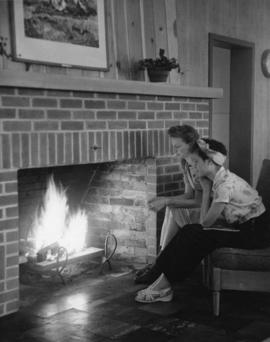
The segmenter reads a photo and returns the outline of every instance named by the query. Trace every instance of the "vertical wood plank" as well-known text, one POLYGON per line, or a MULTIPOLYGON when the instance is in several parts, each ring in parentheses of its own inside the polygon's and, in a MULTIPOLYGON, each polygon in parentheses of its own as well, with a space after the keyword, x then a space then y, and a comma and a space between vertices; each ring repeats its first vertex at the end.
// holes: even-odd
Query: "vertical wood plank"
MULTIPOLYGON (((175 58, 180 62, 178 54, 178 43, 176 23, 176 5, 175 0, 165 0, 166 14, 167 33, 168 49, 168 57, 171 58, 175 58)), ((173 83, 180 83, 180 74, 177 69, 173 69, 170 73, 170 82, 173 83)))
MULTIPOLYGON (((7 46, 6 47, 7 53, 10 53, 11 49, 11 40, 10 33, 8 29, 8 15, 9 17, 8 8, 8 4, 6 0, 4 1, 0 1, 0 36, 2 36, 4 38, 8 38, 7 46)), ((8 59, 4 56, 0 56, 0 61, 1 69, 7 69, 8 67, 8 59)))
POLYGON ((216 33, 217 27, 222 34, 223 35, 231 36, 231 37, 235 36, 236 27, 237 13, 237 2, 234 0, 220 1, 216 1, 210 0, 212 1, 207 5, 207 9, 209 25, 209 32, 216 33), (229 18, 230 23, 228 26, 228 19, 229 18))
POLYGON ((208 42, 207 1, 203 0, 202 1, 190 0, 176 0, 176 6, 177 28, 179 56, 182 61, 184 75, 181 76, 182 84, 193 86, 196 84, 198 86, 207 86, 208 82, 208 42))
POLYGON ((138 61, 143 58, 141 23, 140 12, 140 0, 126 0, 126 12, 127 18, 128 40, 129 58, 129 62, 131 74, 131 79, 136 80, 144 80, 144 73, 138 69, 138 61))
MULTIPOLYGON (((8 0, 1 0, 0 3, 0 35, 5 38, 7 38, 7 42, 6 51, 9 55, 11 53, 12 47, 12 42, 13 38, 11 34, 10 25, 11 24, 9 19, 10 17, 10 8, 8 0)), ((16 62, 6 57, 0 56, 1 66, 2 69, 25 70, 25 67, 24 63, 18 62, 16 62)))
POLYGON ((182 82, 184 85, 188 83, 187 82, 189 75, 189 69, 193 68, 192 67, 191 64, 189 60, 189 53, 187 50, 188 43, 190 39, 190 31, 186 26, 189 19, 189 11, 188 0, 181 0, 176 2, 176 9, 177 25, 178 47, 178 55, 180 60, 182 60, 182 66, 184 74, 183 74, 182 78, 182 82))
POLYGON ((114 25, 116 41, 116 62, 118 73, 119 79, 130 79, 129 60, 129 56, 127 39, 127 26, 125 10, 125 0, 114 0, 114 25))
MULTIPOLYGON (((147 0, 149 1, 141 0, 141 8, 142 32, 144 48, 143 53, 143 58, 156 58, 156 51, 155 30, 154 19, 153 4, 153 0, 147 0)), ((145 78, 148 79, 147 71, 145 69, 144 74, 145 78)))
MULTIPOLYGON (((144 1, 142 0, 140 0, 140 13, 141 23, 142 41, 142 57, 145 58, 146 58, 146 50, 145 33, 145 28, 144 11, 144 4, 143 6, 144 1)), ((144 78, 146 81, 147 77, 147 71, 145 70, 143 71, 144 75, 144 78)))
POLYGON ((143 10, 144 16, 142 19, 144 22, 144 30, 143 35, 144 33, 145 47, 145 57, 148 58, 155 58, 156 56, 156 50, 155 29, 154 18, 153 5, 153 1, 155 0, 143 0, 143 10))
POLYGON ((166 15, 166 9, 164 0, 154 0, 153 2, 154 16, 155 27, 156 53, 158 54, 160 48, 165 50, 165 54, 167 57, 168 53, 167 30, 166 15))
POLYGON ((112 78, 116 78, 116 68, 115 53, 114 49, 115 43, 115 39, 113 21, 113 1, 109 0, 105 0, 106 28, 106 40, 108 59, 108 70, 104 72, 104 77, 112 79, 112 78))

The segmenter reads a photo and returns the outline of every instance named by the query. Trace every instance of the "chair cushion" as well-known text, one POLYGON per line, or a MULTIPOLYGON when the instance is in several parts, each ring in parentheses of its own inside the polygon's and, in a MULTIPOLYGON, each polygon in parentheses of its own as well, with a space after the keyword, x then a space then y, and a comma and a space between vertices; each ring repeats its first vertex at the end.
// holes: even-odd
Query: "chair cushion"
POLYGON ((270 247, 263 249, 257 249, 251 250, 231 248, 220 248, 214 251, 210 256, 211 264, 216 267, 232 270, 239 270, 262 271, 270 271, 270 247))

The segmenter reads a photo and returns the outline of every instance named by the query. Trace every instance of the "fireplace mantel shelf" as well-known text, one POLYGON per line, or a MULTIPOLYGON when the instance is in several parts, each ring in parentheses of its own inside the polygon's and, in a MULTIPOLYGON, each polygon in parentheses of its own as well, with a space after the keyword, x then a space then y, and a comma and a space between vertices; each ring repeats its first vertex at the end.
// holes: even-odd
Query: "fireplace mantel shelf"
POLYGON ((95 79, 84 77, 73 77, 65 75, 56 75, 31 72, 13 71, 3 70, 5 71, 0 71, 0 86, 9 87, 18 87, 31 88, 78 91, 105 92, 123 94, 137 94, 150 95, 171 96, 200 98, 221 98, 223 95, 223 91, 221 88, 201 87, 182 86, 178 84, 160 83, 154 83, 138 81, 106 79, 95 79))

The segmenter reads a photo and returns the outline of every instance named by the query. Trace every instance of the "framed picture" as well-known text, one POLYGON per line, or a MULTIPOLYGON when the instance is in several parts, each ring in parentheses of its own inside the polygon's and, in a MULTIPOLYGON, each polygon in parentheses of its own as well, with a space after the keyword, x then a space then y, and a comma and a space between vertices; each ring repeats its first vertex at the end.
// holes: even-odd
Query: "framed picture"
POLYGON ((104 0, 13 0, 12 7, 13 20, 14 48, 14 59, 47 64, 59 64, 65 66, 73 66, 104 70, 108 68, 107 57, 105 15, 104 0))

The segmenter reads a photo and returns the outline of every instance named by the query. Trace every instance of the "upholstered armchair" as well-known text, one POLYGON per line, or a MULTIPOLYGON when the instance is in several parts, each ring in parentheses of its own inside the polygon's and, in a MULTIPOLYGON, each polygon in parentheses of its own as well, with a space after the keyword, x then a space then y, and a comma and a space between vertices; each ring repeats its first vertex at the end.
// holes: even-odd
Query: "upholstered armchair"
MULTIPOLYGON (((259 291, 266 292, 270 292, 270 247, 265 249, 249 250, 230 248, 221 248, 216 250, 204 260, 203 267, 203 282, 213 291, 213 309, 214 315, 218 316, 220 312, 220 294, 221 290, 259 291)), ((270 160, 266 159, 263 162, 257 185, 257 189, 262 198, 268 212, 270 212, 270 160)))

